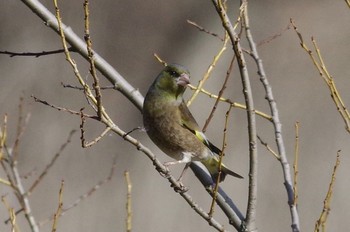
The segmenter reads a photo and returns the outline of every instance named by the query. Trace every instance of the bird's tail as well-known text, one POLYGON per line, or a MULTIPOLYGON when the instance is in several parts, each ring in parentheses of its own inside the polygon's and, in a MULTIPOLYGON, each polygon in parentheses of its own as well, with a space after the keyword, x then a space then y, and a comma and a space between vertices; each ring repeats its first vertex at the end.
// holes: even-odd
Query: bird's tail
MULTIPOLYGON (((203 161, 202 162, 208 170, 210 173, 214 181, 217 181, 217 180, 219 173, 219 161, 216 156, 212 156, 208 159, 203 161)), ((230 175, 239 178, 243 178, 242 176, 236 173, 229 169, 222 163, 221 168, 220 180, 219 181, 221 182, 225 179, 226 175, 230 175)))

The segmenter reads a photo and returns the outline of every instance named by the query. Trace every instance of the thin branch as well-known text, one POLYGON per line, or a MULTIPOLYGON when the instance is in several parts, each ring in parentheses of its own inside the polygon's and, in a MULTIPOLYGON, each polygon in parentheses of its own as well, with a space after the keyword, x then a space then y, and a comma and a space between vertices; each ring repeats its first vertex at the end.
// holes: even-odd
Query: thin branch
MULTIPOLYGON (((213 94, 206 90, 202 88, 201 87, 200 92, 201 92, 210 97, 210 98, 219 99, 219 101, 228 103, 232 105, 232 107, 241 109, 246 110, 246 105, 240 103, 234 102, 231 100, 226 98, 220 97, 220 99, 217 95, 213 94)), ((255 110, 255 113, 260 116, 264 118, 269 121, 272 121, 272 117, 269 115, 261 111, 255 110)), ((188 87, 193 90, 195 90, 198 88, 194 86, 189 84, 188 87)))
POLYGON ((109 174, 106 178, 100 181, 87 192, 79 197, 78 197, 76 201, 75 201, 71 204, 65 207, 62 207, 59 214, 51 216, 51 217, 40 222, 39 223, 39 227, 41 227, 46 224, 52 220, 54 220, 54 217, 57 217, 56 221, 59 217, 60 217, 64 216, 66 212, 77 206, 84 200, 85 200, 99 189, 105 184, 107 183, 113 178, 116 166, 116 155, 113 160, 112 166, 109 174))
POLYGON ((218 174, 215 186, 214 188, 213 197, 209 213, 209 214, 212 218, 214 212, 215 204, 218 195, 219 185, 222 173, 222 161, 225 154, 226 153, 224 153, 227 146, 227 133, 228 121, 229 117, 232 107, 232 105, 231 104, 225 115, 225 119, 223 135, 221 151, 219 155, 219 167, 218 174))
POLYGON ((63 192, 64 182, 62 179, 60 188, 59 193, 58 207, 55 214, 54 215, 53 223, 52 228, 52 232, 56 232, 57 228, 57 223, 59 216, 61 213, 63 205, 63 192))
MULTIPOLYGON (((226 89, 227 82, 230 76, 231 72, 233 68, 233 64, 235 59, 235 56, 233 56, 233 57, 231 60, 228 70, 227 70, 225 79, 217 97, 213 107, 207 119, 206 120, 204 125, 202 131, 205 132, 210 122, 213 117, 218 105, 223 94, 225 89, 226 89)), ((230 108, 234 105, 230 104, 230 108)))
POLYGON ((220 39, 223 43, 225 39, 220 37, 217 33, 210 32, 210 31, 205 29, 205 28, 190 20, 187 20, 187 23, 193 26, 198 29, 198 30, 206 33, 213 36, 214 37, 218 38, 219 39, 220 39))
POLYGON ((330 91, 331 97, 335 105, 345 124, 346 130, 349 134, 350 132, 350 114, 346 107, 338 90, 335 83, 334 79, 330 74, 327 69, 323 60, 323 58, 316 42, 314 38, 312 36, 311 40, 312 42, 317 55, 317 57, 316 58, 313 52, 313 51, 309 49, 305 43, 303 38, 300 32, 299 32, 295 23, 291 18, 290 20, 294 29, 297 34, 300 41, 300 44, 303 49, 307 52, 314 65, 318 71, 320 75, 325 82, 330 91))
POLYGON ((203 77, 198 83, 197 88, 190 98, 187 102, 187 106, 190 106, 194 100, 197 96, 204 84, 208 79, 210 76, 220 58, 227 47, 226 46, 229 40, 229 38, 226 33, 225 35, 225 39, 221 48, 218 52, 214 57, 211 63, 208 68, 203 77))
POLYGON ((17 232, 19 231, 18 226, 16 223, 16 213, 15 213, 13 208, 11 207, 10 207, 5 198, 5 196, 3 196, 2 195, 1 200, 5 206, 8 212, 10 217, 9 217, 10 219, 9 220, 11 224, 11 232, 17 232))
MULTIPOLYGON (((249 76, 244 55, 240 43, 240 39, 236 33, 230 19, 227 14, 222 1, 220 0, 212 0, 217 12, 219 15, 223 24, 223 25, 229 36, 233 46, 233 50, 235 54, 237 59, 242 82, 243 88, 243 92, 247 108, 248 129, 249 141, 249 152, 250 156, 249 173, 249 190, 247 210, 245 222, 245 226, 247 229, 247 231, 256 231, 256 216, 257 194, 257 181, 258 177, 257 172, 258 167, 257 152, 257 141, 256 122, 253 98, 249 76)), ((240 14, 244 14, 247 19, 247 2, 243 1, 240 8, 240 14)))
MULTIPOLYGON (((76 111, 62 107, 56 106, 47 102, 47 101, 42 100, 32 95, 31 97, 33 98, 35 102, 38 102, 45 105, 50 107, 59 111, 67 112, 74 115, 79 115, 80 117, 81 113, 82 112, 76 111)), ((98 118, 96 116, 84 114, 84 117, 93 119, 98 120, 98 118)))
POLYGON ((297 208, 298 204, 298 177, 299 169, 298 171, 299 157, 299 122, 296 122, 295 125, 295 143, 294 162, 293 166, 294 172, 294 182, 293 186, 294 198, 293 203, 297 208))
POLYGON ((280 160, 280 155, 275 152, 268 144, 268 143, 263 141, 261 137, 258 135, 257 136, 257 137, 260 142, 263 146, 265 146, 266 149, 273 155, 278 159, 276 160, 280 160))
MULTIPOLYGON (((27 57, 25 56, 33 57, 33 56, 37 58, 42 56, 58 54, 64 53, 64 49, 58 49, 56 50, 47 51, 37 52, 21 52, 21 53, 6 51, 0 51, 0 54, 3 54, 10 55, 10 57, 22 56, 27 57)), ((73 48, 71 47, 70 46, 69 51, 73 52, 77 51, 73 48)))
POLYGON ((132 210, 131 199, 132 185, 130 177, 129 171, 125 171, 124 174, 126 182, 127 192, 126 208, 127 212, 126 225, 126 230, 127 232, 131 232, 132 230, 132 210))
POLYGON ((90 64, 90 73, 92 76, 94 81, 93 83, 93 87, 95 91, 96 102, 97 108, 97 114, 100 119, 102 116, 102 98, 100 86, 99 81, 99 77, 98 79, 97 75, 94 58, 94 52, 92 49, 92 41, 90 36, 89 19, 89 2, 90 1, 86 0, 84 2, 84 11, 85 19, 84 17, 85 25, 85 33, 84 38, 87 45, 88 56, 88 60, 90 64))
POLYGON ((338 167, 340 163, 340 151, 341 153, 340 149, 337 153, 336 162, 333 169, 331 182, 330 182, 329 186, 328 191, 325 198, 324 203, 323 209, 320 216, 315 225, 315 229, 314 230, 315 232, 319 232, 321 226, 322 230, 320 231, 326 231, 325 228, 328 216, 330 211, 330 207, 331 199, 333 194, 333 190, 336 178, 336 172, 338 167))
POLYGON ((66 141, 64 144, 62 144, 59 150, 53 157, 50 162, 41 173, 39 176, 33 183, 29 189, 26 194, 29 196, 31 195, 33 191, 37 186, 43 179, 49 171, 53 166, 57 160, 63 152, 67 146, 71 141, 72 136, 73 136, 76 131, 77 130, 71 130, 66 141))

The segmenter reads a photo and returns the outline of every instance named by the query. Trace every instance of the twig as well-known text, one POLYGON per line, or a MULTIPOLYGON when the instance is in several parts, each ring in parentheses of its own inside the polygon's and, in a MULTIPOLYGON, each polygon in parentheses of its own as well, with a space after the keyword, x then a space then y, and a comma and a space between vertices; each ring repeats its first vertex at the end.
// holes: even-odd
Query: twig
POLYGON ((0 160, 1 162, 4 158, 4 153, 3 149, 4 149, 7 137, 7 114, 5 114, 3 118, 2 126, 0 128, 0 160))
POLYGON ((94 52, 92 49, 92 41, 90 37, 89 18, 89 2, 90 1, 86 0, 84 2, 84 12, 85 18, 84 16, 85 26, 85 33, 84 38, 87 45, 88 57, 88 58, 90 65, 90 73, 92 76, 94 81, 93 83, 93 87, 95 91, 96 102, 97 108, 97 114, 100 119, 102 116, 102 97, 100 88, 99 79, 97 75, 94 58, 94 52))
POLYGON ((345 1, 349 8, 350 8, 350 0, 345 0, 345 1))
POLYGON ((126 210, 127 210, 126 226, 126 230, 127 232, 131 232, 132 230, 132 211, 131 198, 132 186, 130 177, 129 172, 130 171, 125 171, 124 174, 126 182, 127 192, 126 210))
MULTIPOLYGON (((227 82, 230 76, 231 72, 233 68, 233 64, 235 59, 235 56, 233 56, 233 58, 231 60, 228 70, 227 70, 225 79, 217 97, 213 107, 207 119, 206 120, 204 125, 202 131, 205 132, 211 120, 212 119, 217 108, 218 103, 219 103, 222 96, 226 87, 227 82)), ((230 109, 233 105, 234 104, 230 104, 230 109)))
MULTIPOLYGON (((94 193, 99 189, 102 188, 100 187, 110 181, 113 177, 115 171, 116 163, 116 157, 114 157, 113 162, 109 175, 104 179, 100 181, 87 192, 79 197, 71 204, 65 207, 62 207, 61 211, 60 212, 56 217, 58 218, 64 216, 66 212, 79 205, 82 201, 86 199, 94 193)), ((40 222, 39 223, 39 227, 41 227, 49 222, 54 219, 54 215, 51 217, 40 222)))
MULTIPOLYGON (((80 90, 84 90, 84 88, 78 86, 74 86, 69 84, 64 84, 62 81, 61 83, 62 87, 65 88, 70 88, 80 90)), ((101 90, 112 89, 116 89, 115 86, 103 86, 105 87, 100 87, 101 90)))
POLYGON ((218 52, 214 57, 206 72, 203 77, 198 83, 197 88, 190 98, 187 102, 187 106, 190 106, 194 100, 197 96, 205 82, 207 81, 211 74, 214 69, 215 66, 219 60, 223 53, 226 49, 227 42, 229 41, 229 38, 226 33, 225 35, 225 39, 221 48, 218 52))
POLYGON ((267 43, 269 43, 275 39, 283 35, 283 33, 290 29, 291 29, 291 23, 287 23, 289 24, 283 29, 277 33, 264 39, 259 42, 258 42, 256 46, 259 47, 267 43))
MULTIPOLYGON (((211 98, 218 99, 219 99, 219 101, 228 103, 232 105, 232 107, 241 109, 245 110, 247 109, 245 105, 240 103, 234 102, 231 100, 226 98, 220 97, 220 99, 217 95, 213 94, 206 90, 202 88, 201 87, 200 92, 201 92, 205 94, 211 98)), ((272 121, 272 117, 263 112, 256 110, 255 109, 255 113, 260 116, 268 120, 268 121, 272 121)), ((198 88, 194 86, 189 84, 188 87, 193 90, 195 90, 198 88)))
POLYGON ((53 223, 52 228, 52 232, 56 232, 57 227, 57 223, 59 216, 61 213, 63 205, 63 194, 64 180, 61 181, 61 186, 59 192, 58 208, 57 209, 55 214, 54 215, 53 223))
MULTIPOLYGON (((51 55, 64 53, 64 49, 59 49, 55 50, 48 51, 36 52, 21 52, 21 53, 6 51, 0 51, 0 54, 3 54, 10 55, 10 57, 21 56, 28 56, 33 57, 33 56, 37 58, 41 56, 51 55)), ((67 49, 72 52, 75 52, 75 49, 71 47, 67 49)))
POLYGON ((24 120, 23 119, 23 106, 24 98, 22 97, 20 97, 20 101, 18 105, 18 118, 17 125, 16 138, 12 148, 12 156, 13 162, 17 162, 18 154, 19 144, 21 140, 22 135, 24 134, 25 130, 30 118, 30 117, 31 114, 29 112, 24 120))
POLYGON ((163 60, 162 60, 158 54, 155 53, 153 54, 157 61, 161 63, 162 64, 164 65, 162 66, 167 66, 167 63, 163 60))
POLYGON ((312 42, 317 55, 317 59, 314 55, 313 52, 309 49, 305 43, 301 34, 298 30, 296 25, 292 18, 290 20, 292 25, 299 38, 301 47, 307 52, 309 56, 317 70, 318 70, 319 74, 325 82, 330 91, 331 97, 335 105, 345 124, 347 133, 350 133, 350 114, 346 107, 336 86, 335 82, 333 78, 328 71, 325 65, 319 48, 314 38, 312 36, 311 40, 312 42))
POLYGON ((224 152, 227 146, 227 133, 228 121, 231 110, 232 109, 232 105, 230 105, 225 115, 225 119, 223 135, 222 146, 221 152, 219 155, 219 171, 214 189, 213 196, 209 213, 209 214, 212 218, 214 212, 215 204, 218 195, 219 185, 222 173, 222 161, 225 154, 224 152))
MULTIPOLYGON (((76 111, 62 107, 56 106, 47 102, 47 101, 42 100, 32 95, 31 97, 33 98, 35 102, 38 102, 50 107, 59 111, 62 111, 67 112, 74 115, 79 115, 80 117, 81 113, 82 112, 76 111)), ((93 119, 98 120, 98 118, 96 116, 84 114, 84 117, 93 119)))
POLYGON ((295 143, 294 162, 293 166, 294 172, 294 181, 293 188, 294 196, 293 205, 298 206, 298 177, 299 169, 298 171, 299 157, 299 122, 296 122, 295 125, 295 143))
POLYGON ((43 179, 55 163, 59 157, 63 152, 67 146, 71 141, 72 136, 73 136, 76 131, 77 130, 71 130, 65 143, 61 145, 60 149, 59 150, 53 157, 50 162, 45 168, 39 176, 33 183, 29 189, 26 194, 29 196, 31 195, 33 191, 37 186, 43 179))
POLYGON ((328 191, 325 198, 324 203, 323 209, 320 216, 315 225, 315 229, 314 230, 315 232, 319 232, 320 231, 320 227, 322 227, 322 231, 326 231, 325 228, 328 216, 330 211, 330 207, 331 199, 333 194, 333 190, 336 178, 336 172, 338 167, 340 163, 340 151, 341 153, 340 149, 337 153, 336 162, 333 169, 331 182, 330 182, 329 186, 328 191))
POLYGON ((187 20, 187 23, 193 26, 199 30, 200 31, 204 32, 217 38, 224 42, 225 39, 220 37, 217 33, 214 33, 207 30, 201 26, 194 22, 190 20, 187 20))
POLYGON ((9 206, 5 198, 5 196, 2 196, 1 199, 6 208, 8 212, 10 217, 9 216, 10 220, 9 220, 11 223, 11 232, 15 232, 19 231, 18 227, 16 223, 16 215, 13 208, 9 206))
POLYGON ((275 152, 268 144, 268 143, 263 141, 261 137, 258 135, 257 136, 257 137, 261 144, 266 147, 267 150, 273 155, 278 159, 276 160, 280 160, 280 155, 275 152))

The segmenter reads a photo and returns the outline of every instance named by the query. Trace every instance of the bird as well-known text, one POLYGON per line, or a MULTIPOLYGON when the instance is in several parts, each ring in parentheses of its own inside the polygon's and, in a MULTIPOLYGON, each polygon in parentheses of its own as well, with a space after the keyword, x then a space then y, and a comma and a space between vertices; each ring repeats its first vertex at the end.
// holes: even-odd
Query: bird
MULTIPOLYGON (((208 170, 214 182, 216 182, 219 174, 219 160, 218 156, 222 151, 211 143, 202 131, 191 113, 184 100, 183 95, 187 86, 190 82, 190 72, 184 66, 177 64, 167 64, 150 86, 144 100, 142 114, 143 112, 143 120, 144 128, 152 141, 156 145, 166 154, 175 160, 173 161, 165 162, 164 166, 168 167, 175 164, 186 163, 185 170, 192 161, 200 161, 208 170)), ((227 174, 239 178, 243 178, 242 176, 232 171, 223 164, 221 166, 220 182, 224 180, 227 174)), ((179 179, 182 177, 183 172, 179 179)))

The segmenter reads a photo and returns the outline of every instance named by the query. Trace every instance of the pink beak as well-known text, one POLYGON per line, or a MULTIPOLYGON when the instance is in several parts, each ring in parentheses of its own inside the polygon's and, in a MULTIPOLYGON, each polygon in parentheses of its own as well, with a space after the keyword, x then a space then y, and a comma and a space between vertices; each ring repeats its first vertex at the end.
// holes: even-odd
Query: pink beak
POLYGON ((181 86, 186 87, 190 82, 189 75, 185 73, 184 73, 180 75, 177 80, 177 84, 181 86))

